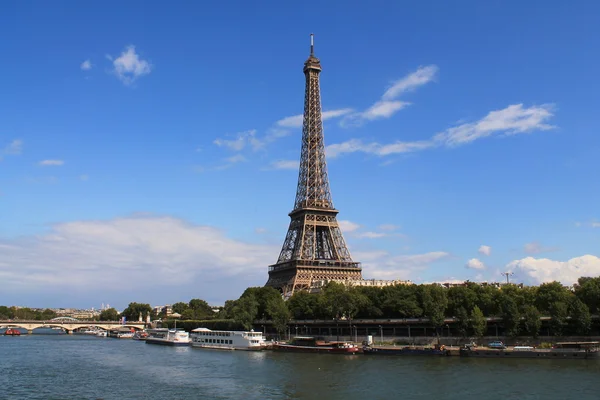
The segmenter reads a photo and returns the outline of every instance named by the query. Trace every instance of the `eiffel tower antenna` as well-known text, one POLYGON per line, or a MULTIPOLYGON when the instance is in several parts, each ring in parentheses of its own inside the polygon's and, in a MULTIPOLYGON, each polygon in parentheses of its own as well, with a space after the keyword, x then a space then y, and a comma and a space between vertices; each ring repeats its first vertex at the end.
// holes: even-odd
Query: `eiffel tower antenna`
POLYGON ((353 261, 343 237, 336 218, 338 211, 334 208, 331 196, 327 171, 323 133, 319 80, 321 69, 320 60, 314 56, 314 35, 311 34, 311 52, 304 64, 303 71, 305 75, 305 91, 301 154, 297 189, 294 208, 289 214, 291 221, 277 263, 269 266, 269 278, 266 285, 279 289, 286 299, 298 290, 309 290, 315 281, 326 280, 362 280, 360 263, 353 261))

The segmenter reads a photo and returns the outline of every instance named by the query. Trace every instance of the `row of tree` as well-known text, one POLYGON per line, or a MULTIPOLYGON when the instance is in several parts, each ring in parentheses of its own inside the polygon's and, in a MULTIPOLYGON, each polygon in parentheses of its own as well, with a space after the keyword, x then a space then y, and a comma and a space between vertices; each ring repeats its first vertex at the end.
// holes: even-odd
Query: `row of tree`
POLYGON ((428 318, 432 326, 439 328, 445 324, 445 318, 456 318, 455 328, 462 334, 483 335, 487 329, 485 316, 501 318, 504 334, 511 336, 524 335, 538 336, 542 324, 540 316, 551 317, 548 327, 553 335, 560 336, 567 333, 580 334, 589 334, 592 324, 591 315, 600 313, 600 278, 580 278, 572 290, 557 282, 546 283, 536 287, 507 284, 500 287, 472 283, 448 288, 438 285, 397 285, 380 288, 374 287, 348 287, 342 284, 330 283, 318 294, 297 291, 286 303, 281 298, 279 292, 271 288, 248 288, 237 301, 227 301, 219 317, 233 319, 248 329, 255 320, 271 320, 278 331, 283 332, 290 319, 302 320, 306 319, 349 320, 361 318, 428 318))
MULTIPOLYGON (((167 319, 168 317, 166 310, 155 312, 149 303, 143 303, 131 302, 127 308, 120 313, 115 308, 110 308, 102 311, 97 319, 104 321, 116 321, 123 317, 130 321, 136 321, 141 317, 144 322, 149 315, 152 320, 161 319, 167 319)), ((180 302, 173 304, 171 308, 173 312, 180 314, 180 318, 184 320, 208 320, 216 318, 217 315, 206 301, 199 299, 191 299, 188 303, 180 302)))
POLYGON ((29 308, 11 306, 13 307, 0 306, 0 320, 16 319, 27 320, 37 320, 42 321, 51 319, 57 316, 56 312, 49 309, 40 310, 36 310, 29 308))

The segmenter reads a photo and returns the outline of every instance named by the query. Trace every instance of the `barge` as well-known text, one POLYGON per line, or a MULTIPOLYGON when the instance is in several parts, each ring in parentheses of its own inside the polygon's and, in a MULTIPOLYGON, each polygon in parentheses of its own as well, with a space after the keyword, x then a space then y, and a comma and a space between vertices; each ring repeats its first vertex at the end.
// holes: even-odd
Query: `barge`
POLYGON ((315 353, 345 354, 349 355, 359 353, 360 351, 359 347, 354 344, 346 342, 327 342, 311 337, 296 337, 289 343, 274 343, 271 350, 278 351, 296 352, 315 353))
POLYGON ((450 352, 443 345, 427 346, 405 346, 399 347, 371 346, 367 345, 363 347, 363 353, 366 355, 378 355, 401 356, 449 356, 450 352))
POLYGON ((500 349, 485 347, 478 347, 471 345, 466 345, 460 349, 459 355, 463 357, 488 358, 525 358, 548 359, 596 359, 600 358, 600 342, 558 342, 551 348, 537 348, 529 346, 517 346, 500 349))

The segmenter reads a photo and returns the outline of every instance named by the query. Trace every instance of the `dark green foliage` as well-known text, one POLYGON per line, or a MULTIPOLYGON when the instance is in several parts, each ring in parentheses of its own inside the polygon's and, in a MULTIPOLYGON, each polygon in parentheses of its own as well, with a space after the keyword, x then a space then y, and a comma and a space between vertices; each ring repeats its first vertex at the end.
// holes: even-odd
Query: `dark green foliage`
POLYGON ((421 302, 424 316, 429 318, 431 323, 435 327, 441 327, 444 323, 444 317, 448 302, 446 288, 435 284, 430 285, 421 285, 420 290, 421 302))
POLYGON ((591 317, 589 309, 587 305, 582 301, 576 297, 571 301, 569 308, 569 315, 571 316, 574 327, 575 333, 581 335, 585 335, 589 333, 591 326, 591 317))
POLYGON ((535 338, 538 337, 541 326, 540 313, 537 309, 533 304, 528 304, 530 305, 525 306, 523 310, 522 332, 535 338))
POLYGON ((477 337, 481 337, 485 335, 487 328, 487 322, 485 317, 483 313, 478 306, 474 306, 474 307, 471 313, 471 318, 470 322, 471 324, 471 328, 473 335, 477 337))
POLYGON ((189 332, 194 329, 201 327, 207 328, 213 330, 244 330, 245 328, 240 324, 233 320, 229 319, 212 319, 210 320, 178 320, 180 321, 171 320, 163 321, 161 325, 164 327, 175 328, 175 323, 178 329, 183 329, 189 332))
POLYGON ((595 278, 583 277, 578 279, 578 284, 575 285, 575 294, 588 308, 591 313, 596 314, 600 313, 600 278, 595 278))
POLYGON ((553 335, 558 336, 562 336, 567 325, 568 311, 568 305, 563 301, 556 301, 551 303, 549 307, 549 312, 551 319, 550 324, 550 328, 553 335))
POLYGON ((115 321, 119 320, 119 314, 116 309, 112 308, 111 308, 104 310, 100 313, 99 318, 100 321, 115 321))
POLYGON ((147 316, 152 313, 152 307, 148 304, 132 302, 128 306, 120 315, 125 316, 127 321, 138 321, 141 314, 142 321, 145 321, 147 316))

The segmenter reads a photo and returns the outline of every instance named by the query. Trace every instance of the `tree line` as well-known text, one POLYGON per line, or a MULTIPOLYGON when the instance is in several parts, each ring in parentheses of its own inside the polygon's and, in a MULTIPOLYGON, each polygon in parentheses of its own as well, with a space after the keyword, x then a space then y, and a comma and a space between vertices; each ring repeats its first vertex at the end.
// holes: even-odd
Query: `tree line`
POLYGON ((508 336, 526 335, 535 337, 539 335, 542 324, 540 317, 550 317, 547 328, 552 335, 557 336, 568 334, 586 335, 592 330, 592 315, 598 315, 600 308, 600 278, 581 277, 573 288, 568 288, 557 282, 545 283, 539 286, 523 286, 508 284, 499 287, 466 282, 464 285, 447 288, 438 284, 408 285, 398 285, 383 287, 354 287, 330 282, 318 293, 296 292, 288 301, 283 301, 278 291, 268 287, 246 289, 239 299, 226 302, 218 318, 233 319, 248 329, 259 320, 270 320, 277 331, 283 334, 290 320, 321 319, 330 320, 377 319, 428 318, 432 326, 438 329, 445 325, 445 318, 455 318, 455 330, 464 336, 483 336, 487 330, 486 316, 500 318, 504 333, 508 336))

